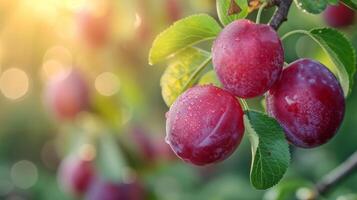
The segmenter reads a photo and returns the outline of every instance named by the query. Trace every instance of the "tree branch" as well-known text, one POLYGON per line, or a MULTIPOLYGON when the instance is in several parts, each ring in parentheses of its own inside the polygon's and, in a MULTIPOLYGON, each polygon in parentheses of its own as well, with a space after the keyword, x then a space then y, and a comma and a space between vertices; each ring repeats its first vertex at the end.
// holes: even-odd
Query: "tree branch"
POLYGON ((324 177, 315 185, 317 191, 319 195, 324 195, 328 193, 331 189, 347 177, 356 170, 357 170, 357 151, 339 166, 324 177))
POLYGON ((278 30, 282 23, 286 21, 287 21, 287 17, 293 0, 270 0, 270 5, 276 5, 278 8, 272 18, 269 24, 270 26, 276 30, 278 30))

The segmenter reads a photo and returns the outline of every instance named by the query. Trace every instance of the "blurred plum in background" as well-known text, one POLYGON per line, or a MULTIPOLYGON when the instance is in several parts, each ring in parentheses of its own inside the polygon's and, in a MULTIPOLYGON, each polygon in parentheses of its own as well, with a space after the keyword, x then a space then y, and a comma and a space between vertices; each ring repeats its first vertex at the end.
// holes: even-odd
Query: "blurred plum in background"
POLYGON ((77 196, 81 196, 85 193, 92 182, 95 178, 95 170, 92 162, 75 155, 70 155, 63 160, 59 169, 58 178, 63 189, 67 192, 73 195, 77 196))
POLYGON ((339 5, 332 5, 328 6, 326 10, 324 11, 323 16, 325 20, 326 23, 330 26, 338 28, 347 26, 352 25, 355 19, 355 11, 352 10, 352 9, 341 3, 337 4, 339 5))
POLYGON ((89 107, 90 100, 89 93, 89 89, 84 77, 83 76, 80 71, 74 70, 68 72, 64 72, 58 75, 51 80, 48 84, 46 90, 45 98, 45 102, 54 115, 62 119, 73 119, 79 112, 83 111, 89 107))
POLYGON ((91 186, 85 198, 87 200, 145 200, 145 193, 138 182, 124 183, 118 183, 102 180, 96 180, 91 186))

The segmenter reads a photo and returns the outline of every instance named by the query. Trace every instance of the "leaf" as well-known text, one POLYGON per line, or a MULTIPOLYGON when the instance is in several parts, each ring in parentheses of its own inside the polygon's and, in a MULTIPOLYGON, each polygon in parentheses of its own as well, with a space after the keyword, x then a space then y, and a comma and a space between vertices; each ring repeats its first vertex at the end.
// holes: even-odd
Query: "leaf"
POLYGON ((333 5, 338 5, 339 0, 327 0, 327 3, 333 5))
POLYGON ((221 87, 221 84, 217 76, 217 75, 214 70, 211 70, 209 71, 203 75, 199 81, 200 86, 201 85, 212 84, 218 87, 221 87))
POLYGON ((106 178, 113 181, 121 181, 125 178, 125 174, 127 167, 124 157, 113 137, 110 133, 103 133, 100 137, 99 144, 97 161, 101 174, 102 175, 106 178))
POLYGON ((298 8, 302 9, 302 10, 312 14, 318 14, 325 10, 327 6, 327 0, 295 0, 295 2, 298 8))
POLYGON ((235 0, 236 5, 240 8, 240 12, 235 14, 230 15, 229 13, 231 6, 231 1, 233 0, 217 0, 216 3, 217 10, 218 16, 220 20, 223 25, 227 25, 236 20, 245 18, 248 14, 249 13, 249 9, 247 0, 235 0))
POLYGON ((351 8, 357 10, 357 0, 342 0, 342 2, 351 8))
POLYGON ((183 19, 178 21, 171 26, 167 29, 157 36, 153 43, 152 47, 149 54, 149 61, 150 65, 155 64, 184 49, 197 43, 207 40, 214 39, 218 35, 221 30, 220 26, 215 19, 205 14, 198 14, 183 19))
POLYGON ((245 125, 249 135, 248 136, 251 142, 253 159, 252 160, 250 178, 253 186, 258 189, 267 189, 277 184, 281 179, 287 170, 290 160, 290 154, 288 144, 283 130, 276 120, 262 113, 254 111, 247 111, 245 117, 245 125))
POLYGON ((188 87, 192 86, 195 80, 197 75, 201 72, 211 59, 210 53, 200 49, 192 47, 189 47, 177 54, 171 61, 168 67, 165 71, 161 78, 160 84, 162 89, 162 95, 165 102, 169 107, 174 102, 179 95, 185 91, 188 87))
POLYGON ((332 70, 330 71, 335 71, 332 67, 336 67, 337 72, 337 76, 340 82, 346 97, 350 94, 353 85, 354 77, 356 70, 356 54, 355 50, 352 46, 352 44, 348 41, 344 35, 336 30, 329 28, 322 28, 318 29, 314 29, 309 32, 309 36, 313 38, 324 50, 329 56, 332 61, 336 66, 327 66, 332 70))

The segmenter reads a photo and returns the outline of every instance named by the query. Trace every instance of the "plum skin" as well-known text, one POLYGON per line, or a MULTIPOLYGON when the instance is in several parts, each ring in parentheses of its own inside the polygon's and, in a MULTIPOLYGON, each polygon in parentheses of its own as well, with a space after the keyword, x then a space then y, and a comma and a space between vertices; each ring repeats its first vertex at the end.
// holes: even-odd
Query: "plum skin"
POLYGON ((308 59, 300 59, 290 64, 288 68, 284 69, 282 75, 281 80, 276 83, 267 94, 266 100, 267 104, 267 112, 281 124, 289 141, 296 146, 304 148, 311 148, 319 146, 326 143, 335 135, 343 120, 345 109, 345 101, 343 91, 336 77, 322 64, 316 61, 308 59))
POLYGON ((64 72, 60 74, 55 77, 48 83, 45 93, 45 101, 50 110, 54 113, 54 115, 60 119, 73 119, 82 111, 86 110, 89 106, 90 102, 89 93, 89 88, 81 73, 77 70, 72 70, 69 74, 64 72))
POLYGON ((188 90, 180 96, 172 106, 167 114, 166 129, 166 141, 171 147, 178 157, 189 163, 197 165, 205 165, 221 161, 230 156, 239 144, 244 132, 243 113, 241 106, 236 98, 228 92, 212 85, 206 85, 202 86, 196 86, 188 90))
POLYGON ((71 155, 63 160, 60 166, 58 176, 59 181, 64 190, 76 196, 79 196, 86 192, 89 186, 92 182, 94 180, 95 174, 95 170, 92 162, 83 160, 77 156, 75 156, 71 155))
POLYGON ((256 24, 248 20, 238 20, 233 22, 224 28, 215 41, 212 48, 212 60, 214 68, 219 78, 225 89, 237 96, 243 98, 252 98, 264 94, 278 79, 281 73, 284 62, 284 53, 282 45, 278 35, 274 29, 267 25, 260 24, 256 24))
POLYGON ((138 181, 127 183, 118 183, 98 178, 89 188, 87 193, 86 194, 84 199, 87 200, 142 200, 146 199, 145 191, 141 185, 138 181))
POLYGON ((355 12, 351 9, 345 5, 341 3, 339 3, 339 4, 335 6, 331 5, 327 7, 327 8, 323 14, 323 17, 325 21, 329 26, 336 27, 336 28, 348 26, 352 24, 353 24, 354 20, 355 12))
POLYGON ((104 45, 109 39, 110 32, 111 14, 111 10, 108 8, 106 8, 105 13, 101 14, 102 15, 97 14, 92 10, 88 8, 84 8, 75 13, 77 14, 76 19, 78 30, 81 37, 83 37, 86 42, 91 46, 95 48, 98 48, 104 45))

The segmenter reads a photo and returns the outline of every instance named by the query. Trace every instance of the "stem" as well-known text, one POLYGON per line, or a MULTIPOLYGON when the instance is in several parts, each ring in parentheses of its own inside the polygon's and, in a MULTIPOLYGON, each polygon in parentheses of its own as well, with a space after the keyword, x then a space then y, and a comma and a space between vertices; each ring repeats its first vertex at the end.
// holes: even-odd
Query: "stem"
POLYGON ((357 170, 357 151, 351 155, 346 161, 341 164, 335 169, 322 178, 315 186, 317 191, 319 195, 324 195, 328 193, 335 186, 350 175, 357 170))
POLYGON ((269 24, 270 24, 270 26, 276 30, 278 30, 281 25, 284 21, 287 21, 287 17, 293 0, 270 0, 270 4, 278 6, 278 8, 272 18, 269 24))
POLYGON ((182 91, 183 92, 187 90, 190 86, 191 82, 196 79, 201 72, 203 71, 210 61, 211 61, 212 57, 211 56, 205 60, 193 73, 189 78, 184 87, 182 91))
POLYGON ((246 101, 246 100, 239 98, 239 102, 240 101, 244 111, 250 110, 249 109, 249 107, 246 101))
POLYGON ((268 4, 267 2, 264 2, 260 7, 257 14, 256 20, 256 24, 260 24, 261 15, 263 10, 268 4))

